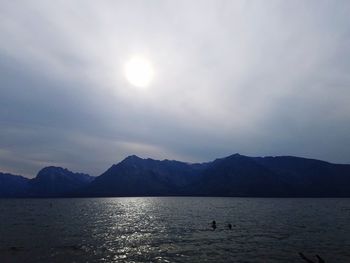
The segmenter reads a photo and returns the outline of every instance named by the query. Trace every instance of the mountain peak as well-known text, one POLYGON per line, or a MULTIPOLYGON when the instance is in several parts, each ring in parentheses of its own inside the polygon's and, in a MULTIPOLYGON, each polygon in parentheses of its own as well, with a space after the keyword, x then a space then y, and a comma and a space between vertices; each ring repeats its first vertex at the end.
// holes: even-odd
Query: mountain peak
POLYGON ((38 172, 45 171, 68 171, 68 169, 57 166, 48 166, 43 168, 38 172))
POLYGON ((126 156, 125 161, 127 159, 131 159, 131 160, 135 159, 140 160, 138 159, 142 159, 142 158, 136 155, 131 155, 127 157, 126 156))
POLYGON ((131 163, 138 162, 143 160, 145 160, 136 155, 131 155, 125 158, 125 159, 120 162, 123 163, 131 163))
POLYGON ((38 173, 36 177, 38 178, 47 176, 52 175, 62 175, 72 173, 72 172, 65 168, 54 166, 49 166, 41 169, 38 173))
POLYGON ((214 162, 221 162, 227 160, 225 161, 229 160, 232 160, 244 158, 249 158, 249 157, 242 155, 238 153, 236 153, 228 156, 215 159, 214 162))
POLYGON ((236 153, 229 156, 230 157, 245 157, 245 156, 238 153, 236 153))
POLYGON ((34 196, 54 196, 63 194, 68 193, 85 186, 89 183, 95 179, 87 174, 79 173, 75 173, 65 168, 52 166, 43 168, 39 171, 36 177, 29 182, 31 186, 32 192, 34 196))
POLYGON ((40 170, 37 175, 34 179, 38 180, 47 179, 51 178, 51 179, 59 177, 77 178, 78 177, 83 178, 89 181, 93 179, 90 175, 82 173, 75 173, 71 171, 66 168, 59 167, 55 166, 49 166, 40 170))

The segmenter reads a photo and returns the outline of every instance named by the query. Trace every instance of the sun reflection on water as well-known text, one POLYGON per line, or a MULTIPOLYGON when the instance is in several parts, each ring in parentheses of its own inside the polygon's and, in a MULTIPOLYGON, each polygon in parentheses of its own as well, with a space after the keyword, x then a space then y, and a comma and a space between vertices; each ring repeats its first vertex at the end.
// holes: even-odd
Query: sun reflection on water
POLYGON ((212 262, 218 263, 225 262, 229 259, 233 262, 255 262, 256 257, 260 255, 272 263, 291 262, 298 251, 302 251, 305 246, 321 251, 330 251, 335 259, 340 262, 346 262, 347 252, 342 247, 349 246, 350 226, 347 219, 350 217, 349 200, 323 200, 319 203, 315 200, 301 200, 218 198, 172 198, 122 198, 35 200, 0 200, 0 221, 4 227, 0 227, 0 258, 8 257, 10 262, 122 262, 129 263, 158 262, 183 262, 187 263, 212 262), (215 218, 219 227, 214 232, 207 224, 215 218), (227 230, 224 225, 229 222, 235 225, 232 231, 227 230), (324 210, 338 216, 336 217, 324 217, 324 210), (299 213, 295 214, 293 208, 299 205, 299 213), (49 206, 49 202, 54 202, 54 209, 49 206), (326 240, 333 240, 331 244, 326 240))

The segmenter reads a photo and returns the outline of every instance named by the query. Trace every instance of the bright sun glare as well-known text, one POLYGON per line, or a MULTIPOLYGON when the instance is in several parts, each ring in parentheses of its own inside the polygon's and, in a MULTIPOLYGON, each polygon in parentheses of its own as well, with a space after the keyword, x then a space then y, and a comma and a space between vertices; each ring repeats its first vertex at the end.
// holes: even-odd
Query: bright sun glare
POLYGON ((140 57, 133 57, 126 63, 125 68, 125 75, 130 84, 134 86, 143 88, 148 87, 152 80, 154 75, 154 72, 152 64, 147 59, 140 57))

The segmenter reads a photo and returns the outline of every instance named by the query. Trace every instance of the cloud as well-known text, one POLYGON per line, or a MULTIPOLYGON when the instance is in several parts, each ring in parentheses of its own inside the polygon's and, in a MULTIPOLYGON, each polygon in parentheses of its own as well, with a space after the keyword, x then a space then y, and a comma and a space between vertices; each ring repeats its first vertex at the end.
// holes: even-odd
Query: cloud
POLYGON ((5 1, 0 4, 0 149, 0 169, 33 176, 43 165, 52 164, 61 165, 71 169, 97 174, 129 154, 193 161, 204 161, 236 152, 252 155, 299 155, 339 162, 350 162, 350 105, 350 78, 348 71, 350 64, 350 23, 348 19, 350 4, 346 1, 308 1, 301 3, 290 1, 148 1, 144 3, 135 1, 51 1, 28 1, 5 1), (149 57, 155 66, 155 80, 148 90, 136 89, 129 84, 123 74, 123 66, 134 54, 149 57))

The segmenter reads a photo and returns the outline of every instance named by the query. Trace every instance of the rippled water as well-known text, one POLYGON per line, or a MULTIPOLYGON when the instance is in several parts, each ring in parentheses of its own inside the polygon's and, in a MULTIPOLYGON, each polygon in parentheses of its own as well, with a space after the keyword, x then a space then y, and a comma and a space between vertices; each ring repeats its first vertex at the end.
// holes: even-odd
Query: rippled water
POLYGON ((302 262, 297 253, 302 251, 309 255, 319 254, 329 262, 350 262, 350 199, 270 199, 248 198, 179 198, 157 197, 153 198, 107 198, 83 199, 0 199, 0 262, 216 262, 302 262), (210 229, 209 222, 216 220, 218 228, 214 231, 210 229), (233 225, 232 231, 227 228, 228 222, 233 225))

